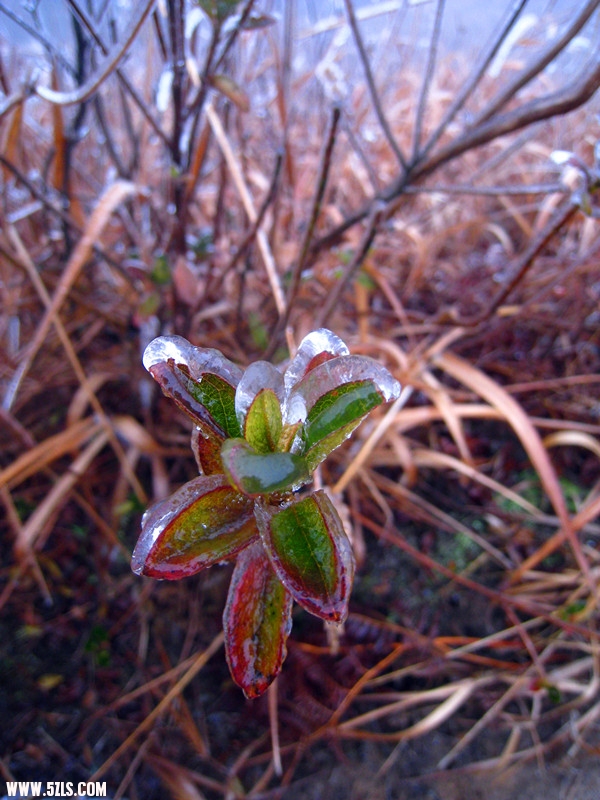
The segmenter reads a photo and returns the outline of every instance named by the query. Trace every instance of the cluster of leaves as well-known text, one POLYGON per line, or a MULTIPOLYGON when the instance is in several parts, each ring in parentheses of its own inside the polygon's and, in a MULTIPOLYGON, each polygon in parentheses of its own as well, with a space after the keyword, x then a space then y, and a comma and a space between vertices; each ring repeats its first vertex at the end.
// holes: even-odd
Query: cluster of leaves
POLYGON ((313 471, 329 453, 340 445, 374 407, 398 397, 400 386, 385 368, 368 357, 351 355, 342 339, 324 328, 307 335, 284 373, 265 361, 253 363, 244 372, 215 349, 197 348, 179 336, 158 337, 146 347, 143 363, 167 395, 195 422, 192 446, 201 475, 146 512, 132 560, 134 572, 165 580, 183 578, 224 560, 237 558, 224 615, 226 653, 232 676, 248 697, 260 696, 280 671, 286 652, 293 600, 317 617, 340 624, 346 617, 354 570, 352 548, 333 503, 324 489, 301 495, 296 492, 310 482, 313 471))

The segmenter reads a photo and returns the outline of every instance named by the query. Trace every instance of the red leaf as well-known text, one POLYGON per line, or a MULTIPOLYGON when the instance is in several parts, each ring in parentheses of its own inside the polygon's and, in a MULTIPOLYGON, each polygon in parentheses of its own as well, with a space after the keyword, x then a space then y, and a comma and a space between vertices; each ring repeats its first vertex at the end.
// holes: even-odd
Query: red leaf
POLYGON ((233 573, 223 620, 224 624, 226 656, 232 676, 248 698, 255 698, 264 693, 280 671, 286 655, 286 641, 291 628, 292 597, 274 573, 261 543, 257 542, 244 550, 239 556, 233 573))
POLYGON ((253 510, 253 502, 236 491, 223 475, 199 477, 187 483, 166 500, 155 505, 144 515, 141 534, 132 555, 132 569, 137 573, 151 577, 174 580, 194 574, 202 569, 234 556, 258 537, 253 510))

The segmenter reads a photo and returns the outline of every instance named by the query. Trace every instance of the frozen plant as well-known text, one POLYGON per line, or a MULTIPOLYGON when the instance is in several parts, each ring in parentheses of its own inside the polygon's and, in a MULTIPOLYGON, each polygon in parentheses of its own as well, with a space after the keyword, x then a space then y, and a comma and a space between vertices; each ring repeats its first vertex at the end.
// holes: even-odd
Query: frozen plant
POLYGON ((320 462, 349 436, 372 409, 399 396, 400 384, 374 359, 350 354, 344 342, 329 330, 321 329, 307 335, 284 372, 267 362, 255 362, 243 371, 216 350, 196 347, 177 335, 155 338, 144 351, 143 363, 162 389, 193 421, 192 447, 201 475, 149 509, 143 517, 142 530, 131 560, 134 572, 159 579, 179 579, 226 560, 237 559, 224 612, 225 648, 231 674, 248 698, 262 694, 280 671, 285 656, 294 600, 313 615, 339 624, 346 618, 354 571, 354 554, 337 512, 325 490, 299 494, 320 462))

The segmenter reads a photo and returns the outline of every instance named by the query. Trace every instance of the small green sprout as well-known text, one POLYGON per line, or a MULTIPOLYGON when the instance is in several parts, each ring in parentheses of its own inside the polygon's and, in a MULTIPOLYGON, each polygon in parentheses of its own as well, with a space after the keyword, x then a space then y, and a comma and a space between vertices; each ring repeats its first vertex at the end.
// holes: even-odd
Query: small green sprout
POLYGON ((237 559, 224 612, 226 654, 232 677, 249 698, 261 695, 282 669, 294 600, 312 614, 338 624, 346 619, 354 572, 352 548, 333 503, 324 490, 299 493, 309 483, 317 466, 350 435, 372 409, 399 396, 400 384, 374 359, 350 354, 344 342, 329 330, 319 329, 306 336, 284 372, 267 362, 254 362, 244 372, 216 350, 196 347, 179 336, 164 336, 151 341, 143 356, 144 365, 165 392, 195 423, 191 444, 201 474, 144 514, 141 534, 132 557, 133 572, 160 579, 178 580, 225 560, 237 559))

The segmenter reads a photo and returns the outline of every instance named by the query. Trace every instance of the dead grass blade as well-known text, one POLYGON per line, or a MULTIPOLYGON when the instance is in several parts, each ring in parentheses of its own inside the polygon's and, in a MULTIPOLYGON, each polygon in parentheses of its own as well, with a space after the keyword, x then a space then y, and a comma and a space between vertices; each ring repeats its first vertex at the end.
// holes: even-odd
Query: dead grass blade
POLYGON ((149 760, 153 770, 157 773, 168 790, 173 800, 205 800, 205 795, 201 792, 190 778, 185 770, 179 765, 164 758, 157 758, 154 756, 149 760))
MULTIPOLYGON (((221 122, 213 107, 210 103, 206 108, 206 114, 210 125, 225 159, 249 219, 253 224, 257 219, 257 213, 251 196, 239 165, 221 122)), ((257 234, 257 242, 262 257, 277 310, 280 316, 285 313, 285 299, 276 266, 266 234, 263 229, 258 229, 257 234)))
POLYGON ((413 692, 395 702, 379 706, 375 709, 340 723, 337 727, 337 733, 345 738, 375 739, 381 741, 403 741, 418 737, 437 728, 463 705, 476 689, 488 684, 494 679, 487 677, 476 679, 468 679, 445 686, 419 692, 413 692), (437 707, 418 722, 402 730, 389 733, 384 733, 369 731, 360 728, 365 725, 399 713, 415 706, 428 706, 439 700, 443 701, 437 707))
POLYGON ((102 231, 115 207, 134 191, 134 185, 124 182, 119 182, 108 188, 93 212, 87 227, 64 271, 54 296, 51 300, 36 271, 35 267, 14 228, 11 228, 13 242, 20 256, 22 263, 46 307, 46 313, 37 330, 36 335, 28 348, 26 357, 22 360, 13 377, 4 398, 4 406, 9 409, 17 392, 18 387, 46 337, 50 325, 54 324, 62 344, 81 386, 89 401, 101 420, 112 447, 120 461, 130 484, 140 500, 145 501, 146 495, 128 462, 114 433, 111 423, 106 416, 83 369, 60 319, 59 310, 80 271, 91 254, 91 250, 102 231))
POLYGON ((34 338, 29 345, 26 356, 21 362, 18 369, 10 383, 3 401, 3 407, 10 410, 19 386, 25 375, 31 367, 33 360, 46 339, 51 325, 56 322, 60 308, 81 271, 90 257, 92 250, 115 208, 137 190, 131 182, 118 181, 106 189, 98 202, 78 243, 66 266, 50 304, 37 330, 34 338))
POLYGON ((82 453, 71 463, 68 469, 56 483, 42 502, 35 510, 21 529, 19 538, 15 541, 14 546, 15 555, 19 561, 29 557, 34 546, 42 547, 51 526, 61 508, 67 500, 69 493, 97 455, 107 443, 109 438, 104 429, 97 431, 82 453))
MULTIPOLYGON (((20 155, 20 150, 22 146, 22 132, 24 109, 24 101, 22 95, 15 95, 8 99, 12 100, 14 111, 8 125, 5 127, 1 142, 1 146, 0 150, 4 155, 7 160, 15 164, 19 164, 21 160, 20 155)), ((2 171, 5 180, 9 180, 10 174, 3 164, 2 171)))
POLYGON ((101 426, 98 420, 89 417, 73 424, 57 434, 48 438, 23 454, 0 473, 0 486, 14 487, 40 471, 59 458, 85 445, 89 440, 97 435, 101 426))
POLYGON ((208 647, 202 653, 198 654, 189 668, 147 717, 121 744, 96 772, 90 777, 90 781, 97 780, 104 775, 113 764, 127 751, 140 735, 144 733, 152 726, 156 719, 164 713, 175 699, 222 646, 225 635, 221 632, 216 636, 208 647))
MULTIPOLYGON (((500 386, 474 367, 452 353, 445 352, 438 355, 435 361, 437 365, 500 411, 514 430, 529 456, 550 501, 554 508, 561 523, 563 539, 567 539, 577 562, 589 585, 592 594, 600 604, 597 586, 591 575, 588 561, 584 555, 569 516, 558 478, 549 458, 548 453, 537 431, 529 418, 518 403, 500 386)), ((520 577, 525 569, 522 564, 515 574, 520 577)))

